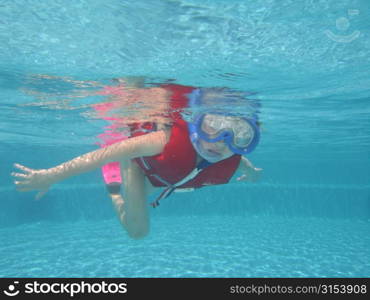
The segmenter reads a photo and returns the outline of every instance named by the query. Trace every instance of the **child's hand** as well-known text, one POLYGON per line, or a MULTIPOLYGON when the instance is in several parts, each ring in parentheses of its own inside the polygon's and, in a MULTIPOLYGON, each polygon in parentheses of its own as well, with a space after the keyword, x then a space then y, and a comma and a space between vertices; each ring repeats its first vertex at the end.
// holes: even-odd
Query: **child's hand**
POLYGON ((40 192, 35 196, 36 200, 40 199, 48 190, 52 183, 53 183, 50 178, 51 177, 45 169, 37 170, 28 168, 22 165, 18 164, 14 164, 14 167, 22 171, 24 173, 20 173, 12 172, 11 176, 18 180, 14 181, 17 190, 23 192, 28 191, 37 190, 40 192))
POLYGON ((240 170, 243 174, 236 179, 237 181, 241 181, 245 180, 253 182, 255 182, 259 180, 261 175, 262 168, 257 168, 252 165, 248 160, 244 160, 244 158, 241 162, 240 170))

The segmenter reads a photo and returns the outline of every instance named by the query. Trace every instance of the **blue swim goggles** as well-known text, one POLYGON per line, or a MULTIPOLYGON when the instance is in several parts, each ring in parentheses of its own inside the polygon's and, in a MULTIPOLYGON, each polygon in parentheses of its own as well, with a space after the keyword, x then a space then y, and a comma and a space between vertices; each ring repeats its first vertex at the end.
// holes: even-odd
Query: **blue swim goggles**
MULTIPOLYGON (((211 143, 215 143, 223 140, 225 143, 232 152, 236 154, 243 155, 247 154, 253 151, 259 143, 260 137, 260 132, 255 118, 249 118, 236 116, 231 114, 227 114, 215 112, 208 113, 199 114, 195 117, 193 122, 188 123, 188 127, 192 143, 198 147, 199 147, 199 139, 211 143)), ((200 97, 200 90, 195 90, 189 97, 190 102, 198 100, 190 97, 200 97)))
POLYGON ((200 139, 210 143, 215 143, 223 140, 227 146, 233 153, 241 155, 247 154, 253 151, 256 147, 259 141, 260 137, 259 129, 254 121, 244 118, 239 117, 235 120, 231 119, 237 117, 212 114, 202 114, 197 117, 193 123, 189 123, 188 126, 190 133, 190 137, 193 143, 197 143, 200 139))

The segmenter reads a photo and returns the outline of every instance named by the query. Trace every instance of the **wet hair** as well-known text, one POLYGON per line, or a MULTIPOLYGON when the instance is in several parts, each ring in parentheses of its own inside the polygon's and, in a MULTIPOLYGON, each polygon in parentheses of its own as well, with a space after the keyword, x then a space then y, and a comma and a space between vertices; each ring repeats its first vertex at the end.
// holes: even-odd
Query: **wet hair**
POLYGON ((211 88, 200 88, 201 93, 200 94, 201 96, 196 104, 201 106, 200 109, 205 113, 209 112, 209 110, 213 110, 221 114, 230 112, 230 107, 235 111, 231 111, 231 113, 237 117, 250 117, 258 121, 257 115, 259 112, 261 104, 259 99, 253 99, 249 97, 257 93, 236 90, 224 87, 213 87, 211 88))

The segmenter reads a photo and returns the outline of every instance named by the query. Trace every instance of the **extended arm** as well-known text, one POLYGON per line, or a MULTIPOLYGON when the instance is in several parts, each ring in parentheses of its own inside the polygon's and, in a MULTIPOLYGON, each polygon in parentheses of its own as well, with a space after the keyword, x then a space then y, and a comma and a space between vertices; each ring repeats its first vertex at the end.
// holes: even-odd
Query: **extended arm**
POLYGON ((167 142, 168 135, 164 130, 155 132, 132 138, 113 144, 107 147, 96 150, 85 154, 52 168, 37 170, 31 169, 18 164, 14 165, 24 173, 12 173, 11 175, 17 179, 15 183, 18 191, 27 191, 38 190, 42 192, 38 194, 38 197, 42 196, 48 189, 53 184, 73 176, 93 170, 109 162, 124 160, 128 160, 137 157, 155 155, 161 153, 167 142))

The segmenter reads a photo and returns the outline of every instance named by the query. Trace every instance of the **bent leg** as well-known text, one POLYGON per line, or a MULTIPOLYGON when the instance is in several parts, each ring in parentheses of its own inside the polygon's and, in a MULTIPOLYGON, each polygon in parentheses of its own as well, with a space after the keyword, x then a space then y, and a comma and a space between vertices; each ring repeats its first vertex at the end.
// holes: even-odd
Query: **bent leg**
POLYGON ((107 186, 110 192, 111 199, 119 219, 121 223, 131 238, 137 239, 145 237, 149 231, 149 215, 147 201, 147 195, 145 187, 145 176, 138 165, 132 161, 121 162, 121 174, 123 181, 122 185, 124 189, 123 194, 123 198, 115 183, 107 186))
POLYGON ((107 190, 112 201, 112 203, 119 219, 122 225, 124 225, 125 220, 124 215, 125 217, 124 206, 124 199, 122 198, 121 191, 121 183, 117 182, 113 182, 106 185, 107 190))

